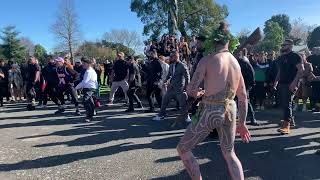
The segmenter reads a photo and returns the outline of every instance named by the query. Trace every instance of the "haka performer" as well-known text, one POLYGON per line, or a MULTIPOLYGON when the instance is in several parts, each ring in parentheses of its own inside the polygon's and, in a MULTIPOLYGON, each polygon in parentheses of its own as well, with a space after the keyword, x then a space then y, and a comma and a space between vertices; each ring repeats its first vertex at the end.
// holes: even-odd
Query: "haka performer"
POLYGON ((234 144, 236 132, 240 133, 243 142, 248 143, 250 140, 250 134, 246 126, 247 104, 247 99, 246 90, 240 67, 234 56, 228 51, 229 39, 230 35, 227 24, 223 22, 218 29, 213 34, 214 44, 216 48, 216 52, 205 57, 201 60, 187 89, 187 93, 193 97, 198 97, 203 96, 200 106, 197 113, 198 118, 194 118, 177 147, 177 150, 190 176, 194 180, 198 180, 202 179, 199 166, 191 151, 197 144, 204 140, 213 129, 217 129, 219 135, 220 145, 225 159, 228 165, 229 172, 233 180, 243 180, 244 176, 242 166, 234 151, 234 144), (239 116, 240 122, 236 129, 237 106, 234 100, 236 95, 238 98, 239 116), (199 89, 199 84, 204 80, 204 90, 199 89))

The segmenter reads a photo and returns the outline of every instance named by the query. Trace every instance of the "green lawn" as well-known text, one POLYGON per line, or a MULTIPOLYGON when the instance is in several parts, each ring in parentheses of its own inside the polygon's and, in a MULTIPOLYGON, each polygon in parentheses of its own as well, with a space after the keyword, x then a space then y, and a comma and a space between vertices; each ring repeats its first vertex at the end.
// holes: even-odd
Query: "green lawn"
POLYGON ((110 87, 108 86, 101 86, 100 89, 100 93, 101 95, 105 95, 110 92, 110 87))

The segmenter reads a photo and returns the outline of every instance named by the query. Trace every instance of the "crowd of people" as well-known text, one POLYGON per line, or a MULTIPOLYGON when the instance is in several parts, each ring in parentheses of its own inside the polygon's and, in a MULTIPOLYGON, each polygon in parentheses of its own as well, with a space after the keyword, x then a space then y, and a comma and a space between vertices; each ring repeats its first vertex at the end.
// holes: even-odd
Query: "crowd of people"
POLYGON ((66 108, 65 103, 65 95, 75 106, 75 115, 81 115, 79 108, 79 92, 83 93, 83 103, 87 113, 86 121, 90 121, 95 113, 94 107, 96 106, 99 96, 99 80, 98 75, 101 74, 101 69, 99 65, 97 65, 95 59, 82 58, 81 61, 77 61, 73 67, 68 57, 63 58, 59 57, 54 58, 50 55, 47 57, 48 63, 41 68, 39 62, 34 56, 30 56, 27 62, 24 64, 19 65, 10 61, 6 65, 4 60, 0 60, 0 105, 3 106, 3 99, 6 98, 8 102, 22 101, 23 97, 27 102, 27 110, 31 111, 36 109, 35 102, 38 101, 38 108, 45 108, 49 99, 57 105, 57 110, 54 114, 59 114, 64 112, 66 108))
MULTIPOLYGON (((192 36, 191 42, 182 37, 178 40, 174 35, 163 35, 160 42, 150 40, 144 51, 146 59, 139 61, 132 56, 126 57, 124 53, 119 52, 117 59, 113 61, 107 60, 103 63, 103 69, 92 57, 92 64, 97 76, 97 84, 94 100, 99 105, 99 92, 101 85, 109 85, 111 89, 109 96, 109 105, 113 105, 115 94, 118 88, 121 87, 128 106, 127 113, 135 110, 134 102, 138 103, 136 108, 143 108, 143 104, 136 92, 141 88, 144 92, 143 96, 147 99, 149 107, 146 113, 155 112, 155 101, 160 109, 159 114, 153 119, 158 121, 164 119, 168 105, 173 98, 176 102, 176 108, 182 112, 188 111, 195 113, 194 105, 191 110, 187 102, 188 97, 185 90, 193 75, 199 62, 204 56, 204 36, 192 36)), ((28 102, 28 110, 35 110, 34 99, 38 100, 38 108, 46 108, 48 97, 58 106, 57 114, 65 111, 65 96, 76 106, 76 114, 80 115, 78 98, 80 92, 75 89, 82 79, 85 72, 82 60, 77 60, 73 66, 68 57, 63 58, 59 57, 55 58, 49 55, 47 64, 41 67, 35 57, 30 57, 29 62, 19 65, 11 61, 0 60, 0 105, 3 106, 3 98, 10 102, 21 101, 26 98, 28 102)), ((277 80, 282 58, 281 53, 271 52, 250 52, 245 48, 233 54, 240 64, 250 99, 249 106, 248 119, 252 125, 259 125, 254 115, 254 111, 262 111, 266 108, 276 108, 280 107, 281 94, 280 89, 274 86, 277 80)), ((298 56, 303 60, 304 71, 295 94, 292 106, 293 110, 320 112, 320 83, 311 75, 320 76, 320 47, 314 47, 311 53, 299 51, 298 56)), ((296 70, 286 69, 288 75, 287 80, 293 80, 296 70)), ((185 121, 190 122, 191 118, 187 116, 185 121)))
MULTIPOLYGON (((57 107, 57 114, 63 113, 65 109, 65 95, 74 104, 76 115, 81 115, 79 108, 79 96, 81 92, 86 115, 85 121, 91 122, 96 113, 95 108, 100 104, 99 100, 100 96, 99 91, 101 85, 109 85, 110 89, 108 106, 112 106, 115 102, 115 95, 120 86, 123 92, 127 106, 126 112, 133 112, 136 108, 143 109, 144 107, 141 98, 146 98, 148 102, 148 108, 145 113, 155 112, 155 101, 160 110, 152 120, 161 121, 165 119, 167 107, 174 99, 176 108, 183 119, 190 124, 177 149, 190 175, 194 179, 201 177, 199 168, 191 152, 192 148, 215 129, 219 135, 222 151, 228 165, 230 174, 234 179, 243 178, 242 167, 233 150, 233 144, 236 131, 235 118, 241 121, 237 128, 244 142, 249 142, 250 136, 245 122, 249 120, 251 125, 256 126, 260 125, 255 116, 255 111, 262 111, 268 108, 280 108, 283 112, 282 123, 278 131, 282 134, 289 134, 291 128, 295 126, 292 110, 298 110, 302 99, 302 111, 320 111, 320 47, 313 48, 311 54, 307 52, 293 52, 293 41, 287 38, 282 45, 280 53, 272 52, 250 52, 245 48, 235 52, 233 56, 228 49, 228 42, 216 37, 217 51, 204 57, 205 47, 204 49, 205 36, 193 36, 189 42, 184 36, 179 39, 172 35, 163 35, 160 41, 150 41, 144 52, 147 60, 138 60, 131 56, 126 56, 123 52, 119 52, 116 60, 112 61, 107 60, 103 63, 104 71, 94 58, 82 58, 73 65, 68 58, 47 56, 48 64, 41 68, 35 57, 31 56, 26 64, 19 65, 9 61, 6 65, 4 60, 0 60, 0 102, 3 107, 3 98, 7 98, 7 101, 21 101, 24 96, 27 101, 27 110, 35 110, 35 98, 39 101, 38 107, 45 107, 49 98, 57 107), (239 112, 237 114, 234 98, 238 103, 239 112), (140 89, 145 93, 136 93, 140 89), (103 72, 103 79, 99 78, 103 72), (306 104, 310 100, 310 107, 306 104)), ((221 25, 220 33, 224 36, 228 33, 221 25)))

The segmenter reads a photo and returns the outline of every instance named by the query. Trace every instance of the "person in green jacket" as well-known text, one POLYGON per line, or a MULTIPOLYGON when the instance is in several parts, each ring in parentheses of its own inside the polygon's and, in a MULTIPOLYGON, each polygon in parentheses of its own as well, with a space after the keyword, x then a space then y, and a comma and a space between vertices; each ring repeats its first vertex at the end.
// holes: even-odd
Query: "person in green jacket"
POLYGON ((255 77, 256 83, 255 90, 257 106, 257 110, 264 110, 264 105, 266 97, 266 93, 268 78, 267 73, 268 75, 269 65, 266 61, 266 57, 263 51, 262 53, 259 53, 258 60, 256 66, 254 67, 255 73, 255 77))

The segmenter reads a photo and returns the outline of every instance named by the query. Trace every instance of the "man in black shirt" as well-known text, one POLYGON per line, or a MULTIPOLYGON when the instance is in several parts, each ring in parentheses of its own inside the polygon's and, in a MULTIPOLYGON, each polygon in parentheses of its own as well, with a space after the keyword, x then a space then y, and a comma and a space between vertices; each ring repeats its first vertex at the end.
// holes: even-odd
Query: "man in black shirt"
POLYGON ((107 81, 107 85, 110 85, 109 80, 110 82, 110 77, 112 69, 112 61, 111 63, 108 59, 103 63, 104 69, 103 85, 106 85, 106 78, 108 78, 107 81))
POLYGON ((237 58, 240 66, 241 68, 241 72, 244 79, 245 84, 247 93, 248 103, 248 110, 247 119, 249 119, 251 123, 251 125, 255 126, 259 126, 259 122, 258 124, 257 121, 255 117, 255 113, 252 106, 250 99, 250 92, 255 84, 255 72, 248 58, 247 57, 247 50, 245 47, 240 53, 241 55, 237 58))
MULTIPOLYGON (((270 63, 269 67, 271 68, 269 68, 268 77, 271 83, 271 84, 275 84, 274 83, 276 80, 279 69, 279 58, 274 60, 270 63)), ((276 108, 279 107, 280 103, 280 97, 278 89, 277 91, 278 87, 277 89, 273 89, 271 92, 271 95, 273 99, 274 97, 275 105, 272 107, 276 108)))
POLYGON ((201 35, 196 38, 197 42, 196 47, 197 52, 195 58, 195 62, 194 62, 191 74, 191 78, 192 77, 196 69, 198 64, 200 61, 204 56, 204 54, 203 56, 205 50, 204 45, 204 43, 206 39, 206 37, 201 35))
POLYGON ((125 60, 125 55, 123 52, 119 52, 121 53, 118 53, 118 59, 114 64, 111 75, 110 80, 111 84, 112 82, 111 90, 110 94, 109 101, 108 105, 113 105, 113 104, 115 93, 118 89, 120 87, 121 87, 125 95, 126 101, 128 102, 127 92, 129 88, 129 85, 127 81, 129 73, 128 65, 126 61, 125 60))
POLYGON ((5 70, 4 64, 5 66, 5 64, 3 59, 0 59, 0 107, 4 106, 3 105, 3 97, 4 97, 6 90, 7 92, 8 86, 6 80, 6 76, 4 72, 5 70))
POLYGON ((154 105, 152 99, 152 95, 154 92, 155 96, 155 97, 159 106, 161 106, 162 101, 161 90, 158 86, 162 77, 162 68, 157 55, 157 51, 155 50, 154 50, 150 52, 150 62, 148 66, 147 79, 147 85, 146 83, 147 92, 146 92, 150 110, 144 111, 147 113, 154 112, 154 105))
POLYGON ((30 110, 35 110, 35 106, 34 102, 35 98, 35 87, 36 83, 40 81, 40 66, 35 62, 37 61, 35 57, 33 56, 32 55, 29 59, 27 70, 27 83, 26 87, 27 99, 27 104, 28 102, 27 109, 30 110))
POLYGON ((292 107, 294 96, 300 81, 303 75, 304 68, 302 59, 300 55, 292 51, 293 45, 293 40, 285 40, 282 45, 281 51, 282 55, 279 60, 279 72, 276 80, 274 84, 274 88, 276 88, 279 81, 280 87, 280 91, 281 101, 283 112, 283 122, 281 127, 278 131, 284 134, 290 134, 290 126, 295 126, 294 118, 292 114, 292 107))
POLYGON ((81 60, 76 60, 75 63, 74 69, 77 73, 81 74, 84 70, 85 71, 81 63, 81 60))
POLYGON ((134 57, 129 56, 131 57, 128 58, 129 64, 129 77, 128 81, 129 85, 129 89, 127 93, 128 93, 129 103, 128 110, 127 108, 126 112, 133 112, 134 110, 134 102, 135 100, 139 108, 143 108, 142 105, 142 104, 139 98, 136 94, 136 92, 141 86, 141 80, 140 71, 135 61, 134 57))
MULTIPOLYGON (((311 63, 313 68, 313 72, 315 76, 320 76, 320 47, 314 47, 312 50, 312 55, 307 58, 307 61, 311 63)), ((312 91, 312 95, 310 100, 312 108, 313 112, 320 111, 320 107, 316 107, 316 104, 319 103, 320 103, 320 82, 318 81, 314 81, 312 82, 311 83, 312 91)))
POLYGON ((46 83, 46 85, 43 92, 43 96, 42 102, 43 100, 43 106, 41 107, 45 107, 47 104, 47 97, 49 94, 50 99, 57 105, 60 106, 60 102, 57 97, 58 95, 56 89, 57 86, 59 82, 59 79, 57 75, 55 63, 53 58, 50 54, 47 58, 48 58, 48 63, 41 71, 43 77, 46 83))

